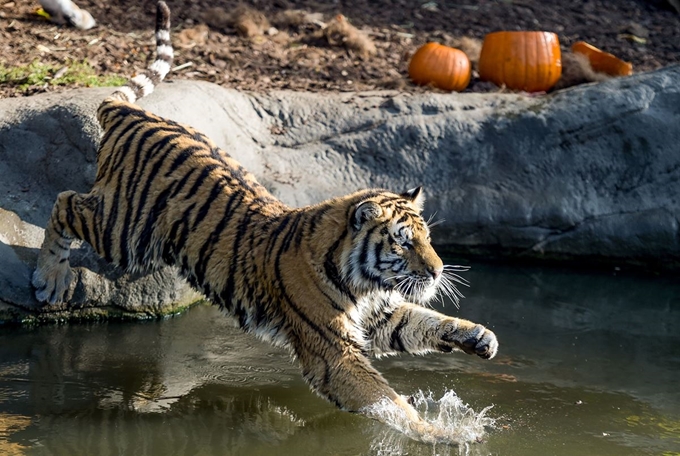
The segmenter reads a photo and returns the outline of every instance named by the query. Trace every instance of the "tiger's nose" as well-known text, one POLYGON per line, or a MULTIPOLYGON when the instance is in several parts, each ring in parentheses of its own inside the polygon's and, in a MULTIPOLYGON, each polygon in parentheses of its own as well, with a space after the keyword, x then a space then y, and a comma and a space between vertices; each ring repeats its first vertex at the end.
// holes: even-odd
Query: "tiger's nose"
POLYGON ((443 271, 443 267, 438 267, 440 268, 428 268, 428 271, 433 279, 435 280, 441 275, 443 271))

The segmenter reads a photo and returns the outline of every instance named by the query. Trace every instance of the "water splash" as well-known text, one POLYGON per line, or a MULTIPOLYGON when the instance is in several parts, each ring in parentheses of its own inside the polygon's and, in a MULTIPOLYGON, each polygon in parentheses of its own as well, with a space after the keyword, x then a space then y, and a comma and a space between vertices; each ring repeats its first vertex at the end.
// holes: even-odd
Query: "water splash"
MULTIPOLYGON (((411 439, 435 445, 440 444, 455 445, 459 446, 459 454, 468 454, 469 443, 481 442, 487 430, 495 427, 495 419, 486 415, 492 406, 485 407, 480 412, 476 412, 459 398, 453 390, 447 390, 440 399, 435 399, 432 392, 424 392, 419 390, 409 400, 420 416, 427 424, 427 430, 424 434, 421 429, 414 429, 413 421, 407 417, 406 412, 388 399, 379 402, 369 407, 365 410, 367 414, 387 424, 411 439)), ((392 436, 386 433, 373 441, 371 453, 383 455, 398 454, 405 449, 406 441, 392 432, 392 436)))

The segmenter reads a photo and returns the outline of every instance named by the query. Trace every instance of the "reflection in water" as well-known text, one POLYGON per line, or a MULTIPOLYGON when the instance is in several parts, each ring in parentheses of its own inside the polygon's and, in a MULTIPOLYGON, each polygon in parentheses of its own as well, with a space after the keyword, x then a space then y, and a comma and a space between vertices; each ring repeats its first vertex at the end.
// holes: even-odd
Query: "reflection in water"
POLYGON ((0 413, 0 454, 6 456, 17 456, 23 454, 29 448, 21 444, 10 441, 10 437, 20 431, 28 427, 31 423, 30 418, 19 415, 15 415, 0 413))
POLYGON ((182 316, 158 322, 48 326, 31 329, 0 329, 0 454, 63 455, 287 455, 435 455, 606 455, 674 454, 680 447, 680 396, 676 385, 680 374, 680 285, 663 278, 627 278, 523 268, 474 267, 466 276, 473 283, 459 311, 450 303, 442 311, 491 326, 501 343, 499 356, 490 363, 460 354, 382 359, 375 364, 399 393, 414 395, 418 406, 434 420, 457 431, 472 430, 466 438, 473 440, 486 430, 483 442, 457 446, 416 442, 378 422, 337 410, 310 392, 288 354, 240 333, 214 307, 198 306, 182 316), (431 398, 418 391, 433 391, 431 398))
POLYGON ((213 384, 195 389, 168 408, 164 413, 141 413, 121 407, 95 407, 39 417, 37 426, 42 432, 36 434, 36 429, 27 429, 15 433, 13 440, 20 442, 36 441, 40 445, 33 450, 37 454, 65 454, 102 455, 133 454, 137 455, 216 454, 241 454, 251 446, 253 441, 274 444, 284 441, 305 426, 305 422, 284 406, 278 405, 271 399, 256 393, 249 395, 239 390, 228 391, 213 384), (45 432, 52 434, 52 439, 39 435, 45 432))

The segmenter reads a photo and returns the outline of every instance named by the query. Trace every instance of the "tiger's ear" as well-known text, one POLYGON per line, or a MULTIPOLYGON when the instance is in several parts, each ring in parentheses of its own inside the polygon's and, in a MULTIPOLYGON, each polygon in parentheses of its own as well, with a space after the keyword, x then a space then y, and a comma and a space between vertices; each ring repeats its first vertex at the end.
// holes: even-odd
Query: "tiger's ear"
POLYGON ((421 213, 424 207, 425 199, 424 195, 422 191, 422 185, 417 187, 409 190, 401 194, 400 196, 412 202, 417 208, 421 213))
POLYGON ((381 206, 376 203, 372 201, 365 201, 357 205, 354 213, 353 222, 353 227, 358 230, 364 222, 375 219, 381 216, 383 212, 381 206))

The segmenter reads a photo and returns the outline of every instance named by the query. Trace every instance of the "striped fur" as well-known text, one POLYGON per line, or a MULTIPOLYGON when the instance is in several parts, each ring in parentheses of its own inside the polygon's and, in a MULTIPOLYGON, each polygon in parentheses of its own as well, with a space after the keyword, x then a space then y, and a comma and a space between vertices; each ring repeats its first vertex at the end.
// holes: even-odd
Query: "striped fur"
POLYGON ((291 350, 313 390, 345 410, 361 411, 387 397, 404 410, 418 433, 431 431, 404 398, 395 393, 370 363, 370 355, 460 350, 490 359, 498 350, 494 333, 469 321, 445 316, 421 305, 439 295, 457 293, 453 282, 463 280, 443 264, 430 244, 429 227, 421 216, 423 197, 420 188, 400 194, 378 189, 364 190, 307 207, 291 209, 275 198, 244 168, 202 133, 145 111, 132 102, 149 93, 168 71, 172 52, 167 33, 169 26, 167 7, 159 3, 157 33, 159 57, 145 74, 136 77, 101 103, 97 115, 105 132, 98 155, 98 173, 93 187, 87 195, 69 191, 59 194, 49 221, 33 282, 38 300, 53 305, 67 301, 73 286, 68 259, 72 240, 81 239, 89 243, 99 255, 129 271, 148 270, 164 265, 176 265, 189 282, 236 320, 242 329, 291 350))
POLYGON ((174 55, 170 37, 170 11, 165 2, 159 1, 157 5, 156 26, 155 33, 157 58, 149 68, 144 72, 134 77, 125 85, 113 93, 104 103, 116 100, 134 103, 138 99, 148 95, 153 92, 154 88, 161 82, 170 71, 172 64, 174 55))

